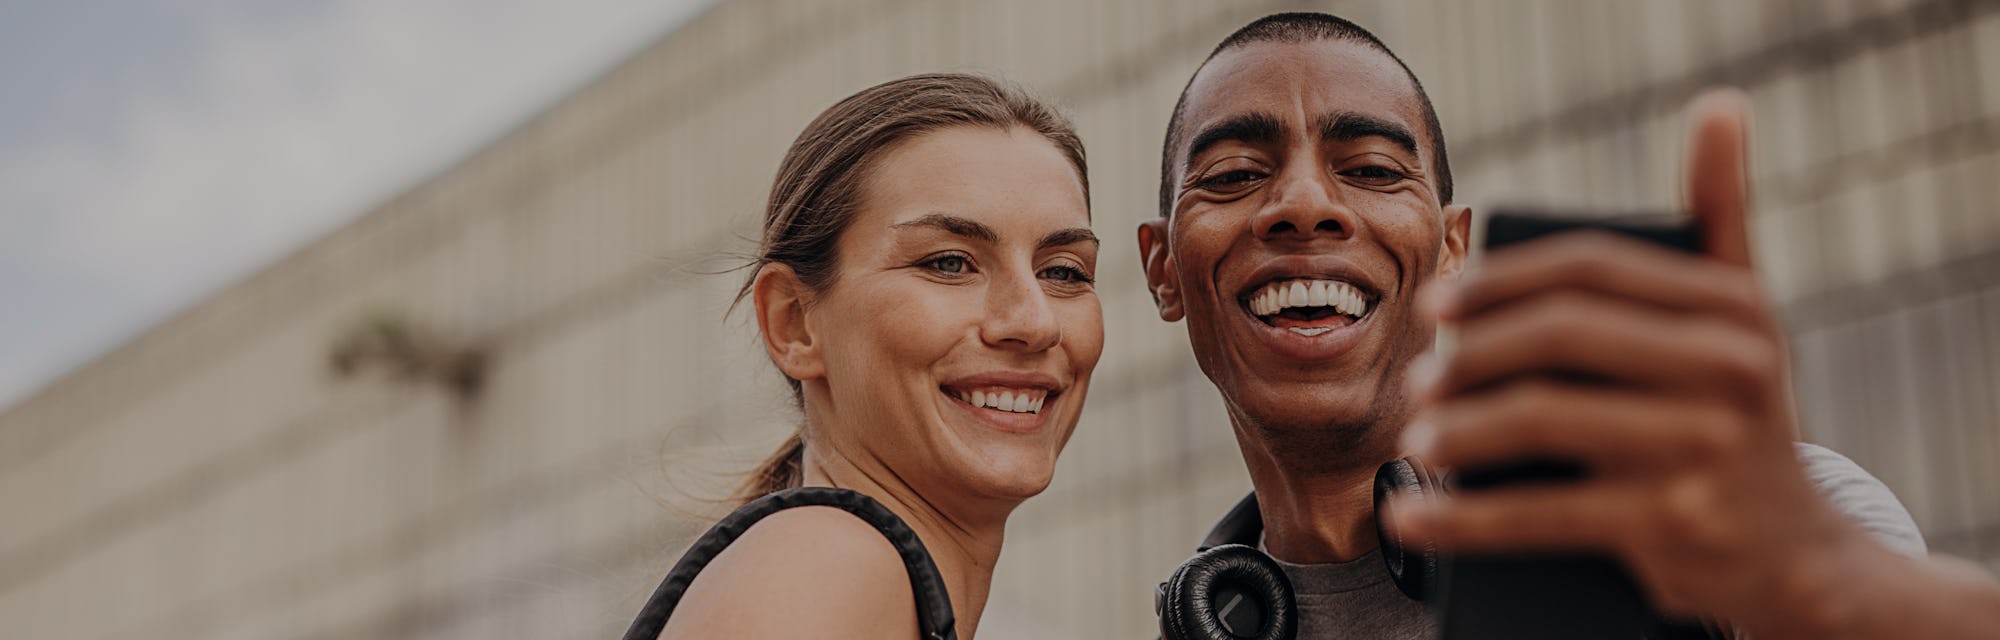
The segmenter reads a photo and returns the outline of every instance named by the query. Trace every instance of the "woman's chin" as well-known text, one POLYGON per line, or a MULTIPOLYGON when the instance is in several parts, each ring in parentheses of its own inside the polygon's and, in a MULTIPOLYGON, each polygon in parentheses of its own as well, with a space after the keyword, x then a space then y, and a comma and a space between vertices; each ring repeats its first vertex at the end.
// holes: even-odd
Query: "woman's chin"
POLYGON ((1053 477, 1054 459, 1013 459, 1003 454, 989 457, 962 468, 968 472, 962 480, 974 494, 1002 500, 1022 501, 1035 496, 1047 489, 1053 477))

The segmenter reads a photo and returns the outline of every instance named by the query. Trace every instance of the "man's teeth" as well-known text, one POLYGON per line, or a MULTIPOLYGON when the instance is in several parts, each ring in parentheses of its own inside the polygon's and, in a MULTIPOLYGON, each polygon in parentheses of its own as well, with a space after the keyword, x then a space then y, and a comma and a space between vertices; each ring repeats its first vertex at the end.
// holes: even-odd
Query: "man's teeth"
POLYGON ((1046 400, 1047 391, 1038 389, 980 389, 967 391, 954 391, 953 395, 959 399, 975 406, 1010 412, 1039 414, 1046 400))
POLYGON ((1362 293, 1352 285, 1340 281, 1324 280, 1291 280, 1269 283, 1252 295, 1249 302, 1252 312, 1259 316, 1274 315, 1288 308, 1313 307, 1330 307, 1342 315, 1358 318, 1367 311, 1367 303, 1362 293))

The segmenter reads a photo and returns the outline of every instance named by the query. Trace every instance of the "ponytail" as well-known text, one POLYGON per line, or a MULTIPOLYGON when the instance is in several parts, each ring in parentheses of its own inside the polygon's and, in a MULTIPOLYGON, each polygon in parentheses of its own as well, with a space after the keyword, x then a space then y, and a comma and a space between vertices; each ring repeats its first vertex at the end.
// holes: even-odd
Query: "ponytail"
POLYGON ((790 434, 776 451, 763 461, 738 490, 735 501, 740 506, 776 491, 802 486, 804 442, 801 429, 790 434))

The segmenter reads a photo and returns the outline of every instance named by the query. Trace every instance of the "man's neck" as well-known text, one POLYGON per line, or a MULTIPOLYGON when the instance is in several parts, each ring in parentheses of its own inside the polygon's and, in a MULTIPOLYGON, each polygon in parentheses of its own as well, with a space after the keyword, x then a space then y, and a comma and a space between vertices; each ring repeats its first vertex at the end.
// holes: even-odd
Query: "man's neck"
POLYGON ((1382 461, 1362 461, 1349 465, 1330 465, 1323 459, 1302 465, 1296 449, 1239 425, 1235 429, 1257 496, 1263 523, 1264 547, 1274 558, 1295 564, 1324 564, 1351 561, 1379 547, 1373 497, 1373 478, 1382 461))

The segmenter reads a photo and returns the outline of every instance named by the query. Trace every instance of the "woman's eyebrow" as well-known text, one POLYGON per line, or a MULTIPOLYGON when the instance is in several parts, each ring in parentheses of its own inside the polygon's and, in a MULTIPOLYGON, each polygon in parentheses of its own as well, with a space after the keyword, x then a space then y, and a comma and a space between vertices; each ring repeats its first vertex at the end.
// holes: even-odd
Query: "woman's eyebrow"
POLYGON ((1089 228, 1073 227, 1056 231, 1044 236, 1037 245, 1037 251, 1054 247, 1082 243, 1088 243, 1094 245, 1100 244, 1099 240, 1089 228))
POLYGON ((939 212, 927 214, 916 219, 891 225, 892 230, 913 227, 931 227, 957 235, 990 243, 998 241, 998 234, 990 227, 977 221, 946 213, 939 212))

